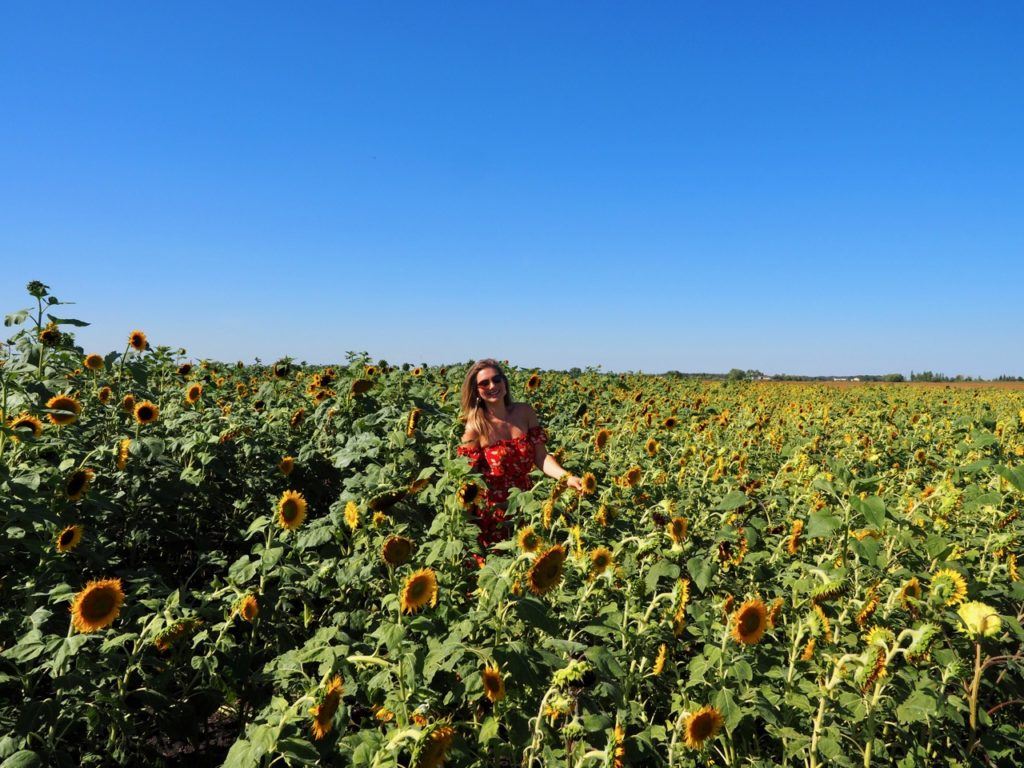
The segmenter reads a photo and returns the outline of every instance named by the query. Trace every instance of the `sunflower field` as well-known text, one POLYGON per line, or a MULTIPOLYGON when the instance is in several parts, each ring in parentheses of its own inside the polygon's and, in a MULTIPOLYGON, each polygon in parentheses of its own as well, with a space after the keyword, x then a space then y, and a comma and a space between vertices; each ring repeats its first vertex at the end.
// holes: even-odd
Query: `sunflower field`
POLYGON ((0 499, 0 765, 406 766, 953 766, 1013 764, 1024 752, 1024 588, 1017 569, 1024 533, 1024 391, 998 387, 705 382, 662 376, 508 370, 513 395, 535 406, 559 462, 585 480, 582 493, 543 477, 508 504, 515 527, 479 567, 474 510, 483 482, 459 456, 458 397, 466 367, 393 366, 355 353, 333 366, 204 362, 127 327, 121 350, 105 353, 75 346, 76 321, 42 283, 32 282, 30 308, 7 315, 9 339, 0 350, 0 499))

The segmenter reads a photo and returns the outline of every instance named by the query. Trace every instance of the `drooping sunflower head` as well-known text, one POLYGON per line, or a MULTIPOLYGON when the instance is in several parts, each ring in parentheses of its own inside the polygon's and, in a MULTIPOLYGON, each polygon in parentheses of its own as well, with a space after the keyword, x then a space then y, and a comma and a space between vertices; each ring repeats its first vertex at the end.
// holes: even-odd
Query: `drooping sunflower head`
POLYGON ((768 625, 768 611, 762 600, 756 598, 747 601, 740 606, 733 615, 731 622, 732 626, 731 631, 732 636, 737 642, 747 645, 756 645, 760 640, 768 625))
POLYGON ((415 407, 410 412, 407 419, 406 435, 410 437, 414 436, 423 412, 422 408, 415 407))
POLYGON ((666 524, 666 530, 675 545, 680 545, 685 539, 688 532, 688 519, 681 517, 675 517, 666 524))
POLYGON ((121 401, 121 408, 128 413, 133 413, 136 405, 136 398, 131 394, 126 394, 121 401))
POLYGON ((353 396, 359 396, 368 392, 373 387, 373 381, 365 378, 358 378, 353 381, 350 387, 350 394, 353 396))
POLYGON ((88 468, 80 468, 71 474, 68 478, 65 485, 65 492, 68 499, 72 501, 78 501, 85 495, 91 483, 94 476, 94 471, 88 468))
POLYGON ((594 494, 597 489, 597 481, 595 475, 590 472, 586 472, 581 479, 582 484, 581 493, 588 496, 594 494))
POLYGON ((315 740, 322 740, 332 728, 335 715, 340 705, 342 693, 342 680, 340 676, 334 675, 320 693, 318 703, 309 711, 313 718, 312 727, 313 735, 315 740))
POLYGON ((51 398, 46 402, 46 407, 54 412, 48 414, 50 421, 57 426, 67 426, 77 421, 82 410, 81 405, 77 399, 70 395, 62 394, 51 398))
POLYGON ((107 386, 102 386, 97 392, 97 398, 101 404, 106 405, 110 400, 113 394, 111 387, 107 386))
POLYGON ((302 494, 293 490, 283 492, 277 503, 278 525, 287 530, 295 530, 301 525, 307 515, 307 503, 302 494))
POLYGON ((440 768, 446 760, 447 754, 454 739, 454 730, 449 726, 443 725, 430 731, 421 744, 415 764, 416 768, 440 768))
POLYGON ((135 405, 133 412, 136 422, 143 425, 155 422, 159 417, 159 407, 155 404, 149 401, 144 401, 135 405))
POLYGON ((933 575, 931 581, 931 594, 948 606, 953 606, 963 602, 966 598, 968 589, 966 582, 962 575, 953 569, 942 569, 933 575))
POLYGON ((655 438, 651 437, 646 441, 645 446, 645 451, 647 455, 653 457, 658 453, 660 446, 658 442, 655 438))
POLYGON ((16 433, 15 440, 26 437, 38 438, 43 433, 43 424, 41 420, 31 414, 23 413, 9 421, 9 427, 16 433))
POLYGON ((519 531, 517 537, 518 545, 523 551, 532 553, 538 550, 542 543, 541 537, 537 534, 532 526, 527 526, 519 531))
POLYGON ((686 745, 693 749, 701 749, 706 742, 714 737, 725 723, 722 715, 715 707, 708 705, 690 714, 686 719, 684 727, 686 745))
POLYGON ((148 347, 148 343, 146 335, 142 330, 134 330, 129 334, 128 343, 131 348, 139 352, 145 351, 148 347))
POLYGON ((186 389, 186 401, 191 404, 196 404, 201 398, 203 391, 202 385, 198 383, 193 383, 186 389))
POLYGON ((120 579, 92 580, 84 589, 77 593, 71 605, 72 623, 77 632, 87 633, 100 630, 111 624, 118 616, 124 600, 123 584, 120 579))
POLYGON ((248 594, 237 604, 237 612, 244 620, 251 623, 258 617, 260 610, 257 599, 253 594, 248 594))
POLYGON ((435 571, 430 568, 425 568, 410 574, 405 583, 400 598, 401 610, 406 613, 414 613, 429 603, 436 606, 438 588, 435 571))
POLYGON ((116 464, 118 470, 124 470, 127 465, 131 443, 132 442, 130 438, 124 438, 119 443, 116 464))
POLYGON ((346 504, 344 512, 344 518, 347 526, 354 531, 359 527, 360 521, 360 512, 358 504, 353 500, 349 500, 346 504))
POLYGON ((634 466, 627 470, 622 479, 623 486, 624 485, 631 488, 636 486, 641 481, 643 472, 641 467, 637 466, 634 466))
POLYGON ((537 557, 528 572, 527 577, 529 588, 534 594, 543 595, 555 588, 561 581, 563 573, 563 566, 566 555, 565 548, 561 545, 556 545, 547 549, 537 557))
POLYGON ((51 347, 56 347, 62 342, 62 334, 55 322, 51 322, 40 331, 39 336, 39 340, 44 346, 51 347))
POLYGON ((491 665, 486 665, 482 672, 482 681, 486 697, 492 702, 497 702, 501 700, 505 697, 505 686, 503 677, 498 667, 491 665))
POLYGON ((602 428, 596 433, 594 439, 594 445, 597 451, 603 451, 610 439, 612 434, 610 430, 606 428, 602 428))
POLYGON ((104 361, 101 355, 93 353, 86 356, 83 361, 83 364, 85 368, 91 371, 100 371, 104 366, 104 361))
POLYGON ((613 554, 607 547, 598 547, 590 552, 591 568, 591 573, 596 576, 605 572, 613 563, 613 554))
POLYGON ((177 372, 180 376, 184 377, 189 375, 193 369, 193 365, 189 363, 183 363, 177 368, 177 372))
POLYGON ((63 554, 74 550, 79 544, 83 536, 84 528, 81 524, 75 524, 64 527, 57 535, 55 541, 55 545, 56 551, 63 554))
POLYGON ((295 462, 294 458, 290 456, 284 456, 279 462, 277 466, 278 470, 285 476, 289 476, 292 472, 294 470, 295 462))
POLYGON ((398 535, 391 535, 384 542, 381 549, 381 556, 385 563, 393 568, 408 562, 411 556, 413 547, 413 543, 409 538, 398 535))
POLYGON ((973 601, 960 604, 957 612, 963 623, 962 630, 971 638, 988 637, 997 635, 1001 629, 1002 625, 1001 617, 993 607, 977 601, 973 601))

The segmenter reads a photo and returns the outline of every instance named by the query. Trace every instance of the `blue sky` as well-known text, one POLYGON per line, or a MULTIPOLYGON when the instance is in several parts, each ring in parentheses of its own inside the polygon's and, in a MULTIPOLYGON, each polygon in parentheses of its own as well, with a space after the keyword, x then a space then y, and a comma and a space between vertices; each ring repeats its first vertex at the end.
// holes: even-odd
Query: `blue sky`
POLYGON ((128 330, 143 327, 153 342, 185 347, 195 356, 336 361, 354 349, 394 362, 453 361, 494 355, 525 366, 702 371, 744 368, 807 374, 932 370, 988 376, 1024 373, 1021 290, 1024 279, 1024 69, 1024 6, 1019 3, 439 3, 148 3, 52 4, 7 2, 0 13, 0 263, 0 310, 25 306, 23 283, 40 278, 92 325, 78 335, 89 352, 121 348, 128 330))

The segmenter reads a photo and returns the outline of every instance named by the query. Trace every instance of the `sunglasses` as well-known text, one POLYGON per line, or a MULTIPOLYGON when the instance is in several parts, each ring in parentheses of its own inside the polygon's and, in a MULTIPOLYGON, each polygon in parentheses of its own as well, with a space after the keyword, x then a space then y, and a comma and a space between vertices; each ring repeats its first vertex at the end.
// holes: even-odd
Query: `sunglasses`
POLYGON ((476 384, 478 389, 483 389, 492 385, 492 384, 496 386, 505 380, 504 376, 499 374, 489 379, 482 380, 478 380, 476 384))

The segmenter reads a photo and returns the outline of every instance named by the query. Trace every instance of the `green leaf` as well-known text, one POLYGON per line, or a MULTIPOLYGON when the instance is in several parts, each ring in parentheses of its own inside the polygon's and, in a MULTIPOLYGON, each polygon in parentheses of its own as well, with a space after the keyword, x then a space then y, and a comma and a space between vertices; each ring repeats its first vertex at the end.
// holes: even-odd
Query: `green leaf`
POLYGON ((715 561, 698 557, 692 557, 687 562, 687 570, 699 591, 703 593, 707 588, 713 578, 716 566, 715 561))
POLYGON ((484 745, 497 738, 499 723, 497 719, 493 716, 487 718, 482 724, 478 736, 478 741, 480 745, 484 745))
POLYGON ((6 315, 5 318, 4 324, 9 327, 13 325, 19 325, 25 321, 30 313, 30 309, 23 309, 6 315))
POLYGON ((999 465, 993 468, 995 472, 1005 479, 1018 490, 1024 492, 1024 468, 1011 468, 999 465))
POLYGON ((648 571, 645 577, 645 585, 648 592, 653 592, 661 578, 666 576, 672 579, 678 578, 680 571, 679 566, 666 560, 660 560, 653 565, 648 571))
POLYGON ((930 717, 936 714, 936 704, 934 699, 922 690, 916 690, 896 708, 896 715, 899 721, 904 724, 927 721, 930 717))
POLYGON ((881 529, 884 524, 886 516, 886 511, 884 503, 881 498, 875 496, 871 496, 863 500, 855 497, 850 500, 851 505, 856 511, 862 515, 869 526, 875 529, 881 529))
POLYGON ((810 513, 807 528, 807 534, 808 538, 823 538, 829 536, 841 527, 842 523, 837 517, 825 511, 816 511, 810 513))
POLYGON ((730 511, 742 507, 751 500, 741 491, 735 490, 729 492, 719 503, 714 509, 716 511, 730 511))
POLYGON ((34 768, 43 764, 41 759, 36 752, 28 750, 20 750, 6 759, 0 764, 0 768, 34 768))
POLYGON ((59 325, 70 325, 78 327, 85 327, 90 325, 90 323, 76 319, 66 318, 60 318, 50 314, 48 316, 49 320, 59 325))
POLYGON ((318 762, 320 755, 316 748, 307 740, 296 737, 289 737, 280 740, 278 743, 278 748, 281 754, 299 761, 305 764, 310 764, 314 765, 318 762))

